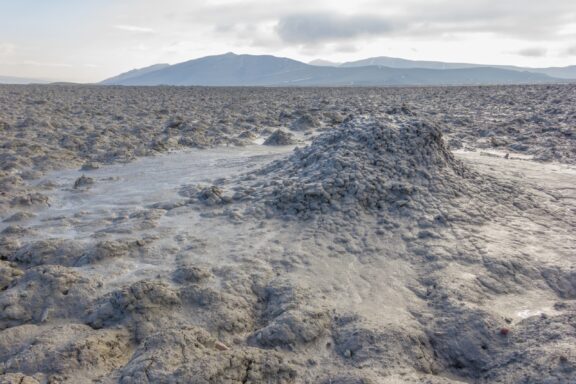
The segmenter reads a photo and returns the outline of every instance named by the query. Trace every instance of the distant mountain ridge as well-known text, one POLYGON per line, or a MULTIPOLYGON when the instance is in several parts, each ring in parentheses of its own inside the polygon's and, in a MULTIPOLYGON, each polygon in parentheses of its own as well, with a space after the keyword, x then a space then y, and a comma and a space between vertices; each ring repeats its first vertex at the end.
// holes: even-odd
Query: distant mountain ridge
POLYGON ((487 68, 494 68, 545 74, 552 77, 567 79, 576 79, 576 65, 564 67, 557 67, 535 68, 506 65, 473 64, 469 63, 455 63, 435 61, 428 61, 412 60, 383 56, 342 63, 337 67, 357 67, 374 65, 379 66, 383 66, 395 68, 407 68, 444 69, 487 68))
POLYGON ((170 66, 169 64, 157 64, 146 67, 132 70, 121 74, 103 81, 101 84, 111 84, 109 85, 120 83, 127 80, 141 76, 148 73, 163 69, 170 66))
POLYGON ((266 55, 238 55, 231 53, 221 55, 204 57, 169 66, 134 77, 130 77, 114 84, 133 85, 195 85, 216 86, 267 85, 281 80, 284 74, 305 70, 309 65, 294 60, 266 55))
POLYGON ((426 85, 464 85, 553 83, 562 81, 545 73, 531 72, 515 67, 500 67, 466 64, 431 62, 414 62, 409 60, 381 57, 346 63, 336 66, 330 66, 324 61, 319 61, 316 66, 290 59, 268 55, 252 55, 229 53, 204 57, 172 65, 162 64, 130 71, 100 82, 104 85, 131 85, 150 86, 157 85, 206 86, 377 86, 426 85))
POLYGON ((498 67, 496 66, 490 66, 461 63, 453 63, 434 61, 429 61, 413 60, 398 58, 383 56, 378 57, 373 57, 355 61, 345 62, 339 65, 339 67, 350 67, 373 66, 371 65, 380 66, 385 66, 395 68, 411 69, 411 68, 434 69, 460 69, 480 67, 498 67))

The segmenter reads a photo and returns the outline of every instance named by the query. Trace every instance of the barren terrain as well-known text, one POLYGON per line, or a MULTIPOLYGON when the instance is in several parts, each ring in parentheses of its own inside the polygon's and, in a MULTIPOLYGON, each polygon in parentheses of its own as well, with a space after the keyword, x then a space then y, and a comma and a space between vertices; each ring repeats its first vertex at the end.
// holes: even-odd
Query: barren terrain
POLYGON ((394 383, 573 383, 576 377, 576 86, 525 86, 406 88, 217 88, 53 86, 0 86, 0 383, 314 383, 329 384, 394 383))

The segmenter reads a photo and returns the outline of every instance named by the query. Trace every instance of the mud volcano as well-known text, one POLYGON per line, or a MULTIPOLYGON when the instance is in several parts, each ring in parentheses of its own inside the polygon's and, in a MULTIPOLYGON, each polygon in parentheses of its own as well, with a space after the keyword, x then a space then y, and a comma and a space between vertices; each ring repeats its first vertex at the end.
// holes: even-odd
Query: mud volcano
POLYGON ((260 197, 270 207, 284 215, 308 218, 320 213, 338 212, 353 217, 365 212, 391 217, 395 215, 410 216, 433 215, 432 219, 439 220, 470 218, 470 214, 478 219, 489 217, 493 208, 501 203, 511 206, 512 200, 518 199, 527 200, 510 185, 505 185, 468 169, 447 149, 438 125, 424 119, 404 114, 389 114, 376 117, 350 117, 339 127, 320 136, 308 147, 297 149, 288 159, 278 160, 256 173, 267 182, 258 182, 260 197), (495 192, 499 193, 499 201, 495 202, 493 197, 495 192), (482 207, 475 206, 479 199, 483 200, 482 207))

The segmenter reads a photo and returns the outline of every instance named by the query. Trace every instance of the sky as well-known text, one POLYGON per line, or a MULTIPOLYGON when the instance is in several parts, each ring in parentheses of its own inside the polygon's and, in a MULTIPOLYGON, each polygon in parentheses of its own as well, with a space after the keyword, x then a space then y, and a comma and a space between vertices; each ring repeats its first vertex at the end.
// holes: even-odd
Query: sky
POLYGON ((75 82, 96 82, 129 70, 159 63, 176 63, 204 56, 229 52, 283 56, 307 62, 318 58, 339 62, 350 61, 377 56, 389 56, 409 59, 490 64, 507 64, 534 67, 576 65, 576 1, 570 0, 247 0, 0 0, 0 75, 75 82))

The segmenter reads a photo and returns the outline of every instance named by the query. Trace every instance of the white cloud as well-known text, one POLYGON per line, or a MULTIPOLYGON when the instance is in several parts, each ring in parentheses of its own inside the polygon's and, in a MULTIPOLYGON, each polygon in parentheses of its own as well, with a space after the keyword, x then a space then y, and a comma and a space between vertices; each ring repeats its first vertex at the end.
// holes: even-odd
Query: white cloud
POLYGON ((125 31, 139 33, 153 33, 155 29, 150 28, 137 26, 131 25, 115 25, 114 28, 125 31))
POLYGON ((49 62, 40 62, 32 60, 27 60, 23 61, 23 64, 32 66, 45 67, 54 67, 67 68, 71 68, 74 66, 73 65, 65 63, 49 62))
POLYGON ((558 35, 563 36, 565 36, 576 35, 576 22, 574 23, 569 23, 562 26, 560 28, 558 31, 558 35))
POLYGON ((5 56, 6 56, 10 55, 14 53, 16 48, 14 44, 8 43, 4 43, 0 42, 0 55, 5 56))

